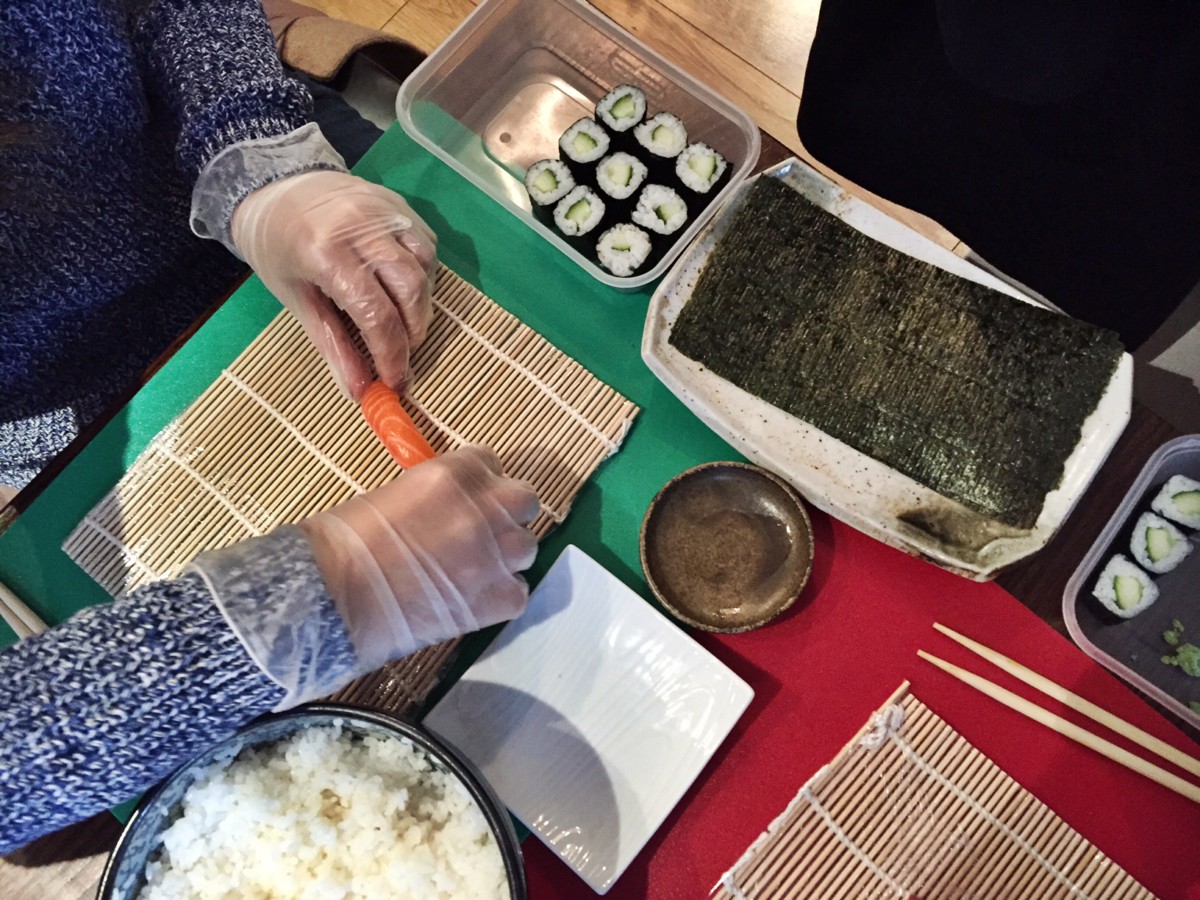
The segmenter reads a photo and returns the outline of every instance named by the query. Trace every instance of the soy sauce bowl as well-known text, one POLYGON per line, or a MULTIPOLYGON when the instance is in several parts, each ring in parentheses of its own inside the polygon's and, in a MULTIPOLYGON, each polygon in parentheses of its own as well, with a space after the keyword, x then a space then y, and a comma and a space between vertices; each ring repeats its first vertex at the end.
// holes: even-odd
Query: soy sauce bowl
POLYGON ((665 484, 648 507, 640 532, 641 565, 653 594, 672 616, 689 625, 712 632, 735 633, 766 625, 794 604, 807 582, 813 562, 813 536, 810 518, 798 494, 783 480, 760 467, 738 462, 712 462, 688 469, 665 484))

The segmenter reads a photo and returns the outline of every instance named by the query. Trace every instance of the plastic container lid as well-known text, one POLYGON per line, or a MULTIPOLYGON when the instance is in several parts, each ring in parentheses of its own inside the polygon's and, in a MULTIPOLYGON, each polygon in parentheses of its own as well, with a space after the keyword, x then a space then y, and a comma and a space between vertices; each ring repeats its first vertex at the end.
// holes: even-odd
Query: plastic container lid
POLYGON ((599 281, 618 289, 633 290, 660 277, 713 213, 757 163, 760 150, 759 130, 745 113, 692 78, 581 0, 486 0, 404 81, 397 98, 397 119, 410 136, 496 200, 599 281), (578 118, 594 115, 594 104, 616 85, 625 83, 640 87, 647 95, 647 116, 666 110, 679 116, 688 128, 688 140, 705 142, 726 157, 731 177, 651 269, 628 277, 616 277, 566 243, 560 236, 533 216, 524 185, 525 170, 537 160, 558 155, 557 139, 578 118))

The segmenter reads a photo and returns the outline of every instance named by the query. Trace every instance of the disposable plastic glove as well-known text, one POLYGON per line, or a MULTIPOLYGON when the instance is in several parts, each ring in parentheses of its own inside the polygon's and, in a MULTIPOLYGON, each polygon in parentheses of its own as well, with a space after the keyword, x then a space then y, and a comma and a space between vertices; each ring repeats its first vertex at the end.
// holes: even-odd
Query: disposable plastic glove
POLYGON ((518 573, 531 566, 536 554, 536 539, 527 526, 540 510, 537 494, 527 483, 504 477, 496 454, 482 447, 466 447, 409 469, 391 483, 302 522, 329 593, 337 605, 363 671, 371 671, 391 659, 410 654, 419 648, 513 618, 524 610, 528 597, 528 585, 518 573))
POLYGON ((267 535, 198 555, 189 568, 202 576, 227 621, 262 671, 285 690, 278 710, 325 696, 382 665, 431 644, 516 617, 525 609, 528 587, 520 574, 536 557, 536 539, 526 526, 540 509, 537 494, 528 484, 503 476, 496 454, 482 447, 466 447, 415 466, 391 482, 293 526, 282 526, 267 535))
POLYGON ((359 330, 380 379, 401 391, 409 371, 409 352, 425 338, 431 316, 431 291, 436 262, 436 236, 397 193, 345 172, 311 171, 276 180, 249 193, 235 207, 230 223, 232 243, 272 292, 294 314, 329 365, 340 388, 357 401, 372 378, 370 368, 358 351, 339 309, 359 330))

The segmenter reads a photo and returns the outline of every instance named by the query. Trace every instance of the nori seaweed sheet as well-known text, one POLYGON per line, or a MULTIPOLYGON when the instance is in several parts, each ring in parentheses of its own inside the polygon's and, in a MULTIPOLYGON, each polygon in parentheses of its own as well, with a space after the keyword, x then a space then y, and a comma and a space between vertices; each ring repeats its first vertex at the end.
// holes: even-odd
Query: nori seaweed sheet
POLYGON ((1096 406, 1124 350, 1115 333, 1021 301, 912 258, 865 236, 773 177, 759 177, 713 251, 673 329, 669 343, 720 376, 934 490, 996 520, 1022 529, 1034 526, 1047 493, 1060 483, 1066 459, 1079 441, 1084 420, 1096 406))

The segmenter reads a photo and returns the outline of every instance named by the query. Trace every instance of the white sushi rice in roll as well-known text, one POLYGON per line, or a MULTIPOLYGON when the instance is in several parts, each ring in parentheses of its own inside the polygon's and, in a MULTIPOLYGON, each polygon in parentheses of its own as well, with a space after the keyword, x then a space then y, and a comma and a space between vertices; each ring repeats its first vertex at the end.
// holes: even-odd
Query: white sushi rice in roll
POLYGON ((524 183, 531 198, 536 205, 543 206, 555 203, 575 187, 575 181, 568 168, 560 159, 544 159, 534 163, 527 171, 524 183))
POLYGON ((635 136, 640 145, 655 156, 666 158, 675 158, 687 146, 687 131, 682 121, 672 113, 661 111, 636 127, 635 136))
POLYGON ((1131 618, 1149 607, 1158 598, 1158 588, 1146 573, 1122 554, 1115 554, 1101 572, 1093 589, 1093 594, 1105 608, 1120 618, 1131 618))
POLYGON ((1151 503, 1151 508, 1162 516, 1192 529, 1200 529, 1200 482, 1182 475, 1175 475, 1167 481, 1151 503))
POLYGON ((679 231, 688 220, 687 205, 677 192, 670 188, 662 185, 650 184, 645 187, 639 196, 637 205, 632 215, 634 223, 659 235, 672 235, 679 231))
POLYGON ((706 193, 721 180, 727 167, 725 158, 703 142, 697 142, 689 145, 681 151, 676 161, 676 174, 682 184, 698 193, 706 193))
POLYGON ((646 94, 640 89, 628 84, 620 84, 610 91, 596 104, 596 118, 605 126, 614 132, 621 133, 629 131, 643 121, 646 111, 646 94))
POLYGON ((607 132, 591 118, 585 117, 576 121, 564 131, 559 141, 559 147, 563 158, 579 164, 595 163, 609 152, 610 138, 607 132))
POLYGON ((1153 573, 1161 574, 1174 570, 1192 550, 1192 545, 1182 531, 1170 522, 1153 512, 1145 512, 1137 519, 1131 539, 1130 549, 1136 561, 1143 567, 1153 573))
POLYGON ((563 197, 556 206, 554 212, 554 223, 564 235, 572 237, 589 234, 598 226, 605 213, 605 206, 601 198, 588 187, 579 184, 563 197))
POLYGON ((619 277, 626 277, 635 273, 645 262, 651 252, 651 242, 646 232, 634 225, 627 223, 622 223, 608 229, 602 234, 597 243, 597 255, 600 262, 606 269, 619 277))
POLYGON ((604 194, 618 200, 623 200, 630 197, 640 189, 647 176, 648 170, 646 164, 629 153, 617 152, 610 155, 601 160, 597 167, 597 183, 604 194))

